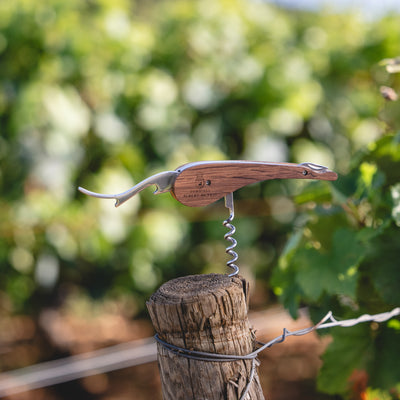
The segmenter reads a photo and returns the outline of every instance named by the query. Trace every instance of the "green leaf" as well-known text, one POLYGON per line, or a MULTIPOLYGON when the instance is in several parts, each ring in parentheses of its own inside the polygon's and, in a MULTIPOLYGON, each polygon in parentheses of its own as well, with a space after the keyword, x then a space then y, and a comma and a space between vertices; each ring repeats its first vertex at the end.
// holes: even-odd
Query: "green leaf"
POLYGON ((374 344, 374 357, 371 361, 368 369, 370 376, 370 385, 373 387, 387 390, 392 389, 395 385, 400 384, 399 365, 400 343, 400 332, 399 330, 388 328, 389 324, 385 325, 380 328, 374 344))
POLYGON ((373 144, 371 152, 365 157, 365 161, 375 162, 380 171, 385 174, 386 182, 388 184, 394 184, 400 181, 400 170, 397 166, 400 159, 400 144, 397 137, 392 135, 387 135, 382 138, 373 144))
POLYGON ((301 242, 301 240, 303 236, 303 232, 302 230, 298 230, 293 234, 291 235, 286 243, 280 258, 279 261, 279 267, 284 270, 287 267, 298 248, 301 242))
POLYGON ((324 253, 314 248, 302 249, 297 255, 295 262, 297 266, 297 282, 309 299, 316 302, 324 292, 334 295, 339 294, 349 296, 353 299, 355 298, 358 276, 358 266, 365 253, 365 249, 358 240, 356 232, 351 231, 347 229, 338 229, 333 236, 331 251, 324 253))
POLYGON ((377 173, 377 167, 375 164, 371 163, 363 162, 360 166, 361 177, 362 181, 366 188, 371 188, 375 174, 377 173))
POLYGON ((368 275, 373 283, 377 291, 386 302, 391 305, 400 305, 400 292, 399 288, 400 276, 399 260, 400 238, 400 230, 396 227, 392 226, 385 230, 383 234, 375 238, 369 242, 368 252, 368 256, 365 260, 363 267, 363 273, 368 275))
POLYGON ((366 395, 366 400, 392 400, 393 398, 389 392, 378 389, 375 389, 367 388, 366 395))
POLYGON ((296 273, 291 262, 292 258, 295 257, 303 235, 303 230, 299 230, 294 234, 292 235, 286 244, 281 257, 280 256, 278 268, 274 269, 271 279, 271 283, 274 288, 275 294, 280 297, 280 301, 282 302, 286 309, 288 309, 292 317, 296 319, 297 311, 301 298, 304 294, 296 281, 296 273))
POLYGON ((348 380, 353 370, 361 368, 364 370, 367 362, 368 352, 372 345, 371 332, 369 325, 365 324, 361 324, 348 328, 336 328, 332 329, 332 334, 333 340, 330 344, 322 357, 323 365, 319 373, 317 380, 317 386, 320 391, 330 394, 346 394, 349 388, 348 380))
POLYGON ((314 202, 318 203, 326 201, 331 201, 332 197, 332 191, 331 186, 328 182, 324 181, 315 181, 317 182, 312 182, 308 185, 303 188, 302 192, 296 195, 294 199, 295 203, 298 205, 306 204, 310 202, 314 202))
POLYGON ((333 272, 328 264, 328 259, 326 255, 320 253, 313 248, 309 249, 301 249, 297 255, 295 262, 297 266, 297 274, 296 278, 299 285, 302 289, 307 297, 308 298, 313 301, 317 301, 320 297, 325 289, 329 286, 331 281, 335 279, 334 273, 333 272))

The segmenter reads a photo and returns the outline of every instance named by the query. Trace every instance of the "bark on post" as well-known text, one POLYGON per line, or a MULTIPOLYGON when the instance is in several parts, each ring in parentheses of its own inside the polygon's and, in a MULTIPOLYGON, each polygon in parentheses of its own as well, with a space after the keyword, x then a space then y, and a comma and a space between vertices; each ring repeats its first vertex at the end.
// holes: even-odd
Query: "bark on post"
MULTIPOLYGON (((245 355, 254 350, 254 336, 250 327, 247 315, 248 301, 248 284, 241 276, 230 277, 226 275, 210 274, 189 276, 171 280, 163 285, 152 295, 147 304, 154 328, 163 341, 187 349, 211 353, 245 355)), ((193 360, 174 354, 158 343, 158 360, 162 384, 163 398, 167 400, 235 400, 239 399, 248 381, 252 364, 252 360, 241 360, 229 362, 214 362, 193 360)), ((245 400, 263 400, 264 398, 258 376, 256 372, 245 400)))

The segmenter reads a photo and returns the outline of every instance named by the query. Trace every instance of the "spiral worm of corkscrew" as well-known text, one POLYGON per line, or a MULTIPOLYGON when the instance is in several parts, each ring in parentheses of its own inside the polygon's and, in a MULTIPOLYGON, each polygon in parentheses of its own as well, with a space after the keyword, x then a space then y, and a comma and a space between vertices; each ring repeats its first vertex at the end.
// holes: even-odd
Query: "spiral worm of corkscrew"
POLYGON ((226 196, 225 201, 226 206, 230 212, 230 216, 223 222, 223 226, 230 230, 224 235, 224 239, 229 241, 233 244, 226 248, 226 253, 233 257, 226 263, 229 268, 233 269, 232 273, 227 276, 231 277, 237 275, 239 272, 239 268, 235 263, 238 258, 238 254, 233 250, 237 245, 237 241, 232 237, 236 230, 235 226, 231 223, 234 218, 233 199, 232 194, 226 196))

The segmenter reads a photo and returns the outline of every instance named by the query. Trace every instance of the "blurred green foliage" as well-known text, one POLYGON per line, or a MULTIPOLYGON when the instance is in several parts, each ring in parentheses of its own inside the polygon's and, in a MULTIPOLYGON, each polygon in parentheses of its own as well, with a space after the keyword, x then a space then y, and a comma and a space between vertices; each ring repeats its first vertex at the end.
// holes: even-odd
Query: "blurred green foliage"
MULTIPOLYGON (((316 322, 330 309, 341 318, 353 318, 365 313, 373 314, 388 311, 400 304, 398 250, 400 245, 399 224, 397 213, 400 175, 397 167, 400 154, 400 135, 388 134, 370 146, 370 150, 355 157, 353 167, 349 173, 333 185, 332 196, 329 206, 322 204, 316 199, 304 223, 289 240, 271 280, 287 308, 295 315, 299 306, 306 303, 309 307, 316 322)), ((400 349, 400 328, 396 319, 387 323, 356 326, 352 328, 334 328, 331 333, 334 339, 323 356, 324 363, 318 381, 319 389, 331 394, 340 393, 344 395, 349 391, 349 379, 355 370, 367 370, 370 377, 369 383, 374 387, 389 389, 399 383, 399 368, 397 359, 400 349)), ((312 201, 310 192, 307 200, 312 201)))
MULTIPOLYGON (((155 197, 147 190, 115 211, 111 202, 84 197, 75 190, 80 185, 102 193, 120 192, 153 173, 173 169, 186 162, 208 159, 242 159, 322 163, 341 174, 336 184, 275 181, 252 186, 235 193, 241 271, 254 276, 283 300, 294 315, 301 304, 310 305, 316 320, 329 309, 340 317, 383 311, 400 302, 398 260, 400 213, 398 103, 386 103, 379 93, 380 85, 397 86, 398 76, 390 73, 378 61, 398 55, 400 26, 395 16, 368 23, 356 15, 333 15, 283 11, 261 2, 225 0, 143 2, 94 0, 49 1, 17 0, 0 2, 0 260, 0 297, 3 311, 37 313, 44 307, 61 303, 76 287, 94 297, 127 296, 137 299, 137 310, 143 309, 144 299, 165 280, 184 274, 226 271, 222 221, 227 214, 221 203, 202 209, 186 209, 166 194, 155 197), (277 267, 273 268, 288 236, 293 231, 277 267)), ((400 330, 392 324, 332 333, 338 337, 327 351, 318 387, 325 392, 346 394, 348 376, 354 368, 368 368, 374 387, 387 389, 398 383, 399 369, 393 365, 400 330), (340 364, 339 351, 348 355, 340 364)))

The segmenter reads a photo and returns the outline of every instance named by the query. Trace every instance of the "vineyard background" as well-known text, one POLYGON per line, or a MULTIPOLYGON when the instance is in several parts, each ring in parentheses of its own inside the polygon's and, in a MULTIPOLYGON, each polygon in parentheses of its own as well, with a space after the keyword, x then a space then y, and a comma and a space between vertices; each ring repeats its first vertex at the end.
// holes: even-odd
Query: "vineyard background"
MULTIPOLYGON (((153 334, 145 310, 145 300, 162 282, 181 275, 226 271, 222 221, 226 216, 222 202, 200 210, 183 207, 167 194, 154 197, 149 189, 116 211, 112 203, 89 198, 76 192, 79 185, 104 193, 119 192, 150 175, 192 161, 212 159, 242 159, 320 163, 338 172, 341 178, 333 184, 286 181, 265 182, 234 193, 240 270, 252 283, 252 310, 261 310, 281 302, 294 317, 299 307, 307 306, 315 323, 330 309, 339 318, 386 311, 400 304, 398 256, 400 216, 400 186, 399 103, 382 98, 382 86, 399 90, 398 65, 400 27, 398 14, 367 21, 361 14, 286 10, 263 2, 225 0, 140 2, 95 0, 49 1, 18 0, 0 3, 0 327, 0 369, 4 371, 153 334)), ((333 398, 398 399, 399 386, 400 322, 396 319, 380 325, 370 324, 332 332, 321 340, 329 346, 312 375, 307 378, 307 387, 333 398)), ((50 398, 101 396, 119 398, 107 383, 110 378, 104 375, 35 393, 50 398)), ((131 373, 148 387, 146 368, 131 373)), ((280 391, 266 383, 265 393, 276 399, 280 391)))

